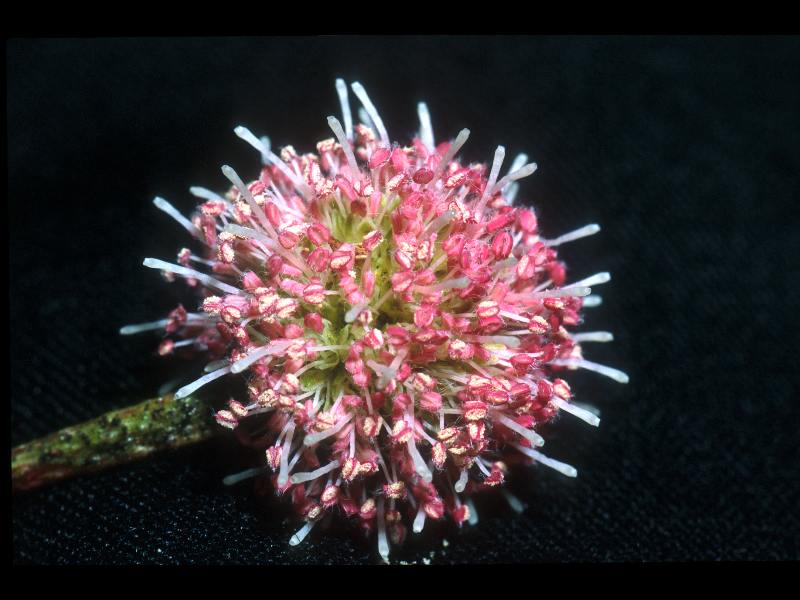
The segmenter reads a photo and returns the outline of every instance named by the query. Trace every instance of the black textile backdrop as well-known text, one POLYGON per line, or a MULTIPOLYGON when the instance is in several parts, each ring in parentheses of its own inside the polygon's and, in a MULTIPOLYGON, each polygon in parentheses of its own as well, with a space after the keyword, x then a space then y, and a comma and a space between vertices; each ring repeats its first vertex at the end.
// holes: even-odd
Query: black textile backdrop
MULTIPOLYGON (((587 357, 629 372, 627 387, 584 371, 571 376, 579 400, 601 407, 603 420, 598 430, 565 415, 547 441, 548 453, 579 468, 575 481, 540 466, 515 474, 510 488, 529 505, 521 516, 491 498, 478 499, 479 526, 428 530, 392 556, 405 561, 465 562, 797 559, 800 528, 797 344, 800 136, 800 40, 744 38, 324 38, 257 39, 12 40, 7 44, 10 253, 11 442, 16 444, 154 395, 163 381, 192 377, 194 366, 154 356, 157 337, 118 337, 119 326, 159 318, 188 295, 140 264, 146 255, 172 260, 187 236, 150 202, 161 194, 187 213, 193 206, 189 185, 225 189, 222 163, 253 175, 260 158, 231 132, 238 123, 305 152, 330 134, 324 117, 339 112, 333 79, 359 80, 367 87, 394 140, 406 140, 416 129, 416 101, 428 100, 437 137, 452 137, 465 125, 473 132, 462 154, 469 160, 489 160, 500 142, 512 157, 523 150, 540 165, 538 173, 523 182, 520 196, 537 207, 543 233, 550 238, 593 221, 602 224, 602 233, 562 248, 575 279, 608 269, 614 279, 597 290, 606 302, 587 311, 586 330, 612 330, 616 343, 587 345, 587 357)), ((13 501, 13 554, 18 563, 363 563, 375 561, 375 548, 341 527, 290 549, 286 541, 299 527, 280 500, 256 497, 249 483, 225 489, 220 478, 251 465, 255 458, 224 438, 198 447, 18 496, 13 501)))

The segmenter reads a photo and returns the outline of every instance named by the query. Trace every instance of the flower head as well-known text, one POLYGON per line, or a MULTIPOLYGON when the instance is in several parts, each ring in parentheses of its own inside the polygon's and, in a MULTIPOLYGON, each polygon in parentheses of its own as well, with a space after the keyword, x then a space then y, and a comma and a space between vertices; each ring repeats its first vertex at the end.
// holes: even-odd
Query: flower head
MULTIPOLYGON (((212 360, 204 375, 176 392, 182 398, 219 377, 241 374, 248 380, 248 398, 232 401, 215 415, 220 426, 235 429, 255 415, 266 415, 259 440, 264 450, 264 466, 226 479, 227 484, 271 470, 275 491, 288 497, 306 524, 289 541, 298 545, 319 520, 336 513, 358 521, 367 532, 377 532, 379 554, 387 561, 391 544, 401 544, 409 526, 418 533, 429 518, 477 522, 470 494, 502 486, 510 463, 537 462, 574 477, 576 469, 539 453, 544 441, 537 429, 564 411, 597 426, 596 414, 574 403, 569 385, 560 376, 565 369, 585 368, 626 383, 627 375, 583 358, 582 343, 612 340, 606 332, 574 333, 582 307, 600 302, 590 289, 609 280, 606 272, 569 284, 556 247, 600 230, 593 224, 551 240, 541 238, 533 210, 513 205, 519 181, 537 168, 521 155, 501 178, 505 150, 499 147, 490 166, 462 163, 457 157, 470 132, 464 128, 452 142, 435 143, 427 106, 419 103, 420 133, 407 147, 392 143, 376 109, 359 83, 351 87, 363 106, 361 123, 353 126, 346 85, 336 81, 344 119, 327 118, 334 137, 316 143, 316 153, 301 154, 289 145, 275 155, 268 141, 239 126, 234 132, 261 153, 263 169, 246 183, 231 166, 221 167, 231 186, 220 195, 200 187, 190 190, 203 201, 189 220, 160 197, 154 201, 195 238, 199 253, 183 247, 174 263, 147 258, 144 265, 161 270, 169 280, 181 277, 203 297, 194 313, 179 307, 161 321, 122 328, 122 334, 161 328, 166 334, 158 349, 162 356, 188 348, 207 353, 212 360)), ((520 502, 504 491, 514 508, 520 502)))

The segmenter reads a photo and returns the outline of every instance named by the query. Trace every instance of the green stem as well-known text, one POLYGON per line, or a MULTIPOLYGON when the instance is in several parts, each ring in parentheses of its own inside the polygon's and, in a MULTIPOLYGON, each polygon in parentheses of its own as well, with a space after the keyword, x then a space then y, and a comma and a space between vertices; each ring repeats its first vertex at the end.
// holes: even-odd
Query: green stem
POLYGON ((216 435, 221 431, 215 424, 211 410, 197 398, 191 397, 175 400, 171 394, 107 413, 97 418, 15 447, 11 452, 12 491, 28 490, 75 476, 92 473, 149 456, 164 450, 173 449, 203 441, 216 435))

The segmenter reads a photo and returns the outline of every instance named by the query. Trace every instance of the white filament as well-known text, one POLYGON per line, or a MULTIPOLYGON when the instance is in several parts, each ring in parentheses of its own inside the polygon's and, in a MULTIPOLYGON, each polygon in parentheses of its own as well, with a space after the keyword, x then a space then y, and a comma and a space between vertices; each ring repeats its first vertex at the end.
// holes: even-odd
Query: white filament
POLYGON ((423 143, 430 153, 435 150, 435 145, 431 118, 429 110, 425 102, 418 102, 418 115, 420 122, 420 138, 423 143))
POLYGON ((551 364, 570 367, 581 368, 592 371, 610 378, 620 383, 626 384, 630 381, 627 374, 620 370, 589 361, 585 359, 568 358, 566 359, 555 359, 551 364))
POLYGON ((593 235, 600 231, 601 227, 597 224, 590 224, 562 235, 552 240, 547 242, 547 245, 552 246, 557 246, 561 244, 576 240, 593 235))
POLYGON ((231 373, 239 373, 245 370, 253 363, 266 356, 279 353, 285 350, 293 342, 289 341, 283 341, 279 342, 273 342, 250 352, 245 357, 238 360, 231 365, 231 373))
POLYGON ((378 537, 378 550, 381 557, 387 564, 389 561, 389 554, 390 550, 387 536, 384 515, 384 497, 379 497, 377 504, 378 537))
POLYGON ((311 191, 301 178, 278 156, 273 153, 269 147, 251 133, 248 128, 242 126, 238 126, 233 130, 237 136, 251 144, 255 148, 262 154, 262 160, 265 156, 269 163, 273 164, 285 175, 292 181, 295 186, 304 196, 309 197, 311 191))
POLYGON ((588 296, 591 292, 591 288, 587 287, 576 287, 576 284, 559 289, 537 292, 531 295, 536 299, 544 298, 578 297, 588 296))
POLYGON ((495 414, 500 422, 510 429, 511 429, 525 438, 534 445, 540 447, 544 445, 544 439, 535 432, 524 427, 512 419, 501 413, 497 412, 495 414))
MULTIPOLYGON (((517 193, 519 188, 519 184, 515 182, 508 184, 502 189, 502 192, 509 204, 513 205, 517 193)), ((528 155, 521 153, 516 156, 509 171, 510 173, 516 171, 526 164, 528 160, 528 155)))
POLYGON ((447 152, 437 166, 433 177, 430 183, 436 182, 452 159, 466 142, 470 134, 470 129, 464 128, 459 133, 447 152))
POLYGON ((515 512, 520 513, 524 512, 524 506, 520 500, 503 487, 501 487, 500 490, 502 494, 510 506, 515 512))
POLYGON ((416 472, 425 482, 430 483, 432 480, 432 474, 416 447, 412 436, 407 443, 408 450, 413 462, 416 472))
POLYGON ((552 401, 556 406, 591 425, 597 427, 600 423, 600 419, 594 414, 588 411, 555 396, 552 401))
POLYGON ((529 163, 503 177, 499 182, 495 184, 493 188, 490 192, 490 194, 494 194, 498 190, 502 189, 511 182, 530 176, 536 171, 537 167, 536 163, 529 163))
POLYGON ((314 526, 316 522, 307 522, 303 527, 291 536, 289 543, 292 546, 296 546, 300 544, 305 538, 314 526))
POLYGON ((554 459, 550 458, 535 450, 515 444, 512 444, 520 451, 538 462, 555 470, 569 477, 577 477, 577 470, 570 465, 554 459))
POLYGON ((612 332, 600 331, 594 332, 585 332, 577 333, 572 335, 572 340, 577 343, 592 342, 612 342, 614 339, 612 332))
POLYGON ((162 320, 146 323, 123 326, 118 332, 122 335, 131 335, 146 331, 162 329, 169 323, 169 319, 162 319, 162 320))
POLYGON ((358 82, 353 82, 350 86, 363 105, 365 110, 369 115, 376 128, 384 148, 390 148, 391 146, 388 134, 383 122, 363 86, 358 82))
POLYGON ((338 77, 335 84, 341 107, 344 124, 344 129, 347 140, 353 140, 353 132, 352 115, 349 102, 347 86, 344 80, 338 77))
POLYGON ((200 231, 192 222, 181 214, 178 210, 162 197, 155 197, 153 203, 156 207, 169 215, 174 219, 192 235, 196 237, 200 237, 200 231))
POLYGON ((472 526, 476 526, 479 522, 479 518, 473 501, 470 497, 464 502, 467 506, 469 511, 468 518, 468 523, 472 526))
POLYGON ((290 479, 291 483, 296 484, 302 483, 316 479, 341 466, 338 460, 335 460, 327 465, 310 472, 303 472, 292 475, 290 479))
POLYGON ((592 307, 600 306, 602 303, 602 297, 598 295, 592 295, 584 298, 583 303, 583 307, 587 308, 592 307))
POLYGON ((239 473, 226 476, 223 480, 223 484, 227 486, 232 486, 242 481, 259 475, 267 471, 267 469, 263 467, 255 468, 248 469, 239 473))
POLYGON ((328 116, 327 122, 337 138, 346 156, 351 172, 351 178, 354 182, 358 176, 359 172, 355 157, 345 132, 340 123, 334 116, 328 116))
POLYGON ((226 178, 228 178, 239 190, 252 210, 259 218, 266 228, 269 224, 266 215, 262 209, 258 204, 248 188, 241 179, 233 168, 228 165, 223 165, 221 169, 226 178))
POLYGON ((423 508, 422 503, 420 505, 412 525, 412 531, 415 533, 419 533, 423 530, 426 518, 426 514, 423 508))
POLYGON ((489 178, 485 188, 478 204, 477 215, 479 217, 482 210, 485 205, 491 197, 495 186, 496 181, 505 156, 505 148, 502 146, 498 146, 494 156, 489 178))
POLYGON ((190 193, 196 197, 207 200, 220 201, 224 201, 224 199, 218 194, 206 188, 198 186, 193 186, 189 188, 190 193))
POLYGON ((177 391, 173 397, 177 400, 186 397, 201 387, 214 380, 230 372, 232 367, 228 366, 205 375, 194 381, 184 386, 177 391))
POLYGON ((564 289, 569 289, 590 286, 594 286, 608 282, 611 278, 610 273, 606 272, 600 272, 584 279, 567 285, 564 289))
POLYGON ((333 426, 323 431, 315 432, 305 436, 304 441, 304 446, 311 446, 323 440, 336 434, 351 420, 353 413, 349 413, 346 417, 343 418, 333 426))
POLYGON ((229 294, 239 294, 239 289, 224 283, 208 275, 192 269, 181 266, 168 263, 159 259, 151 258, 147 258, 143 261, 143 265, 147 267, 168 271, 184 277, 192 278, 196 279, 208 287, 213 287, 229 294))
POLYGON ((466 484, 468 480, 468 469, 465 468, 461 470, 459 477, 454 487, 456 492, 460 493, 464 491, 466 484))

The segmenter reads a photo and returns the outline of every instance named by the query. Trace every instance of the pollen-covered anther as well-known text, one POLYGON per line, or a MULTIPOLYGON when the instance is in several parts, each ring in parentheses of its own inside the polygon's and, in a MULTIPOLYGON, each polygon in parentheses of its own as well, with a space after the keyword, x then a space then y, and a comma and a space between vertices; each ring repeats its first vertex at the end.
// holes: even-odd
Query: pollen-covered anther
POLYGON ((413 431, 406 420, 399 420, 393 424, 391 436, 393 443, 398 445, 407 443, 414 435, 413 431))
POLYGON ((485 418, 487 413, 487 405, 481 401, 469 401, 464 404, 464 418, 470 421, 476 421, 485 418))
POLYGON ((533 333, 537 335, 543 335, 547 333, 550 329, 550 325, 547 320, 543 317, 539 315, 535 315, 529 320, 528 325, 528 329, 533 333))
POLYGON ((332 507, 336 505, 339 499, 340 493, 339 487, 331 484, 325 487, 320 497, 320 501, 323 507, 327 509, 332 507))
POLYGON ((230 411, 222 410, 215 413, 215 419, 218 424, 230 429, 235 429, 238 425, 238 419, 230 411))
POLYGON ((304 301, 308 302, 309 304, 318 305, 322 304, 325 300, 325 287, 318 283, 311 283, 304 287, 302 293, 304 301))
POLYGON ((406 497, 406 487, 404 481, 395 481, 397 482, 390 483, 383 486, 383 491, 386 497, 391 499, 400 500, 406 497))
POLYGON ((359 509, 359 516, 364 520, 370 520, 374 519, 377 514, 377 507, 376 502, 374 498, 371 497, 364 501, 361 505, 359 509))

